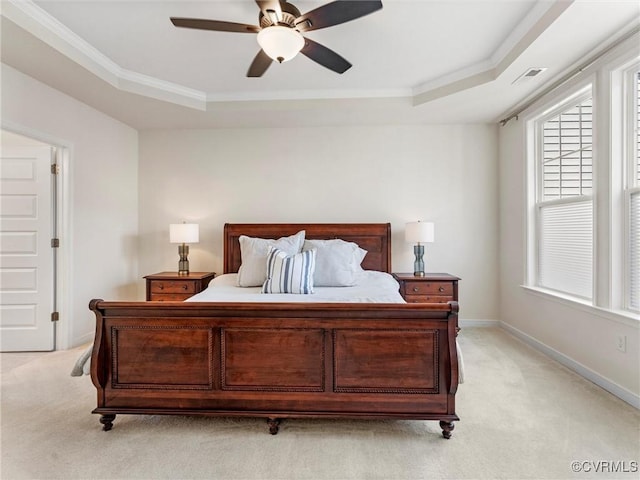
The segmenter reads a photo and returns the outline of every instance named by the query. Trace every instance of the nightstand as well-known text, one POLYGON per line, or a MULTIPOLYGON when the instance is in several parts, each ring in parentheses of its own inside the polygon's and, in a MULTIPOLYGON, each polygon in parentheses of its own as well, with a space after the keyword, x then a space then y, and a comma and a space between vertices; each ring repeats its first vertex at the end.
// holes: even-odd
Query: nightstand
POLYGON ((182 301, 206 289, 209 283, 216 275, 214 272, 191 272, 186 275, 180 275, 176 272, 162 272, 143 277, 146 279, 146 301, 182 301))
POLYGON ((415 276, 411 273, 392 273, 393 277, 397 280, 400 285, 400 293, 407 303, 445 303, 449 301, 458 301, 458 282, 459 278, 445 273, 427 273, 421 277, 415 276))

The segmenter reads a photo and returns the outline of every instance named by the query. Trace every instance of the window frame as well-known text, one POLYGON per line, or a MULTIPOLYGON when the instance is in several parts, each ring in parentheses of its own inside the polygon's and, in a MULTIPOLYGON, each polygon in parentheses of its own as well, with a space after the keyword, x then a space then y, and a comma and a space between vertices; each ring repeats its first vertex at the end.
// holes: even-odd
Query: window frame
POLYGON ((533 179, 533 192, 530 192, 530 214, 534 217, 529 219, 529 224, 534 230, 532 249, 528 256, 528 286, 539 289, 587 304, 593 304, 595 290, 593 278, 595 273, 595 228, 594 195, 577 195, 544 200, 544 124, 553 118, 572 108, 590 98, 592 102, 592 191, 595 192, 595 169, 594 165, 596 161, 595 136, 595 121, 596 111, 594 82, 590 81, 573 89, 570 93, 555 97, 551 107, 532 117, 527 123, 527 128, 532 136, 532 149, 529 149, 529 163, 533 179), (591 293, 588 297, 543 285, 541 281, 540 261, 542 238, 542 209, 547 206, 552 206, 583 203, 588 201, 591 205, 592 236, 591 241, 591 293))

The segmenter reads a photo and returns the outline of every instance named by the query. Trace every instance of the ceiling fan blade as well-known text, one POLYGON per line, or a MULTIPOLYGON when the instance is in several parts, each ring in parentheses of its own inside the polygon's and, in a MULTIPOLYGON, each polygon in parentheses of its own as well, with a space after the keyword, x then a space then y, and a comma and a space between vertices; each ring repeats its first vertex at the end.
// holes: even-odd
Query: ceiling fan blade
POLYGON ((261 11, 262 11, 263 15, 270 19, 273 24, 277 24, 283 18, 281 6, 279 0, 255 0, 261 11))
POLYGON ((247 77, 261 77, 269 67, 273 60, 261 49, 255 57, 247 72, 247 77))
POLYGON ((260 27, 252 25, 229 22, 204 19, 182 18, 171 17, 170 19, 174 26, 179 27, 215 31, 245 33, 256 33, 260 31, 260 27))
POLYGON ((378 0, 339 0, 326 4, 298 17, 295 22, 297 28, 302 32, 320 29, 347 22, 361 17, 382 9, 382 2, 378 0))
POLYGON ((304 55, 321 65, 337 73, 342 74, 353 65, 332 50, 322 45, 307 38, 305 38, 305 44, 301 51, 304 55))

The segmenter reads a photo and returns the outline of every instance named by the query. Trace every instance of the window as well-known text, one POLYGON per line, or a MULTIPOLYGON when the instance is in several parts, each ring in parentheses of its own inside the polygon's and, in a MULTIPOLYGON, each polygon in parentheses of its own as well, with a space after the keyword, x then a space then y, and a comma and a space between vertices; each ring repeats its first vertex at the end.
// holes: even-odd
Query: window
POLYGON ((640 58, 635 47, 593 66, 587 78, 576 78, 574 84, 563 89, 564 95, 548 96, 547 103, 527 119, 528 183, 528 218, 527 285, 558 297, 575 301, 629 317, 640 319, 640 58))
POLYGON ((537 187, 535 205, 537 232, 537 255, 536 282, 537 286, 554 290, 574 296, 591 300, 593 289, 593 203, 592 199, 593 177, 592 131, 593 107, 591 87, 576 98, 560 105, 551 112, 535 121, 536 141, 535 159, 537 187))
POLYGON ((626 179, 625 203, 628 214, 628 244, 627 248, 628 258, 625 263, 627 267, 625 274, 627 290, 626 299, 626 309, 640 313, 640 69, 637 68, 631 71, 628 93, 629 102, 632 106, 628 110, 630 114, 629 128, 631 140, 629 151, 628 173, 626 179))

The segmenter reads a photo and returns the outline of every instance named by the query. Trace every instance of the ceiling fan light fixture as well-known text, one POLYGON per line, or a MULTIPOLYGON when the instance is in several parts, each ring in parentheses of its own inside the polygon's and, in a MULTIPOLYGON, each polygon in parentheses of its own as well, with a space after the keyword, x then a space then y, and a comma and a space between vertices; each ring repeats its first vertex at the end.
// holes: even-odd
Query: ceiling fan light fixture
POLYGON ((296 30, 290 27, 274 25, 263 29, 258 33, 257 38, 258 43, 264 52, 271 58, 281 63, 290 60, 296 56, 304 46, 305 42, 303 36, 296 30))

